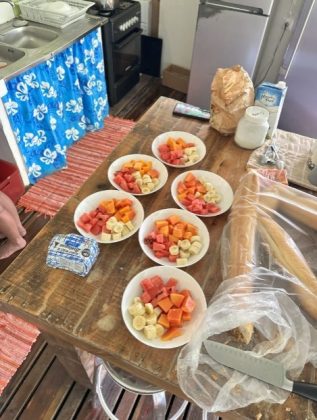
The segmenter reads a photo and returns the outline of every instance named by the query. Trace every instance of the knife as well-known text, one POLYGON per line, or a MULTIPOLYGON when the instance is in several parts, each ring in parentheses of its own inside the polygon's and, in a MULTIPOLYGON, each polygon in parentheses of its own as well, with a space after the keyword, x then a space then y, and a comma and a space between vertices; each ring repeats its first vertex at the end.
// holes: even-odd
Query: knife
POLYGON ((204 343, 206 349, 209 355, 218 363, 236 370, 242 373, 253 377, 267 383, 299 395, 314 401, 317 401, 317 384, 307 383, 289 380, 286 375, 286 371, 283 364, 268 359, 264 357, 256 357, 248 352, 220 343, 210 340, 205 340, 204 343))

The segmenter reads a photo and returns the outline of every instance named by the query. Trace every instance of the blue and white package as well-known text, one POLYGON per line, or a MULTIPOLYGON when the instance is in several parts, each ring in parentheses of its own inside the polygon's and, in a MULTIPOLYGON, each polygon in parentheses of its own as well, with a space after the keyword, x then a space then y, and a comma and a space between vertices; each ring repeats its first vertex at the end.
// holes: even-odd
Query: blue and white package
POLYGON ((74 234, 57 234, 52 239, 49 245, 46 263, 49 267, 64 269, 71 271, 81 276, 86 276, 89 272, 96 260, 99 253, 99 248, 98 243, 94 239, 86 238, 80 235, 74 234))
POLYGON ((268 120, 269 124, 268 137, 271 139, 277 127, 281 112, 287 89, 285 82, 280 82, 276 84, 265 82, 257 87, 255 94, 255 105, 265 108, 269 111, 269 116, 268 120))

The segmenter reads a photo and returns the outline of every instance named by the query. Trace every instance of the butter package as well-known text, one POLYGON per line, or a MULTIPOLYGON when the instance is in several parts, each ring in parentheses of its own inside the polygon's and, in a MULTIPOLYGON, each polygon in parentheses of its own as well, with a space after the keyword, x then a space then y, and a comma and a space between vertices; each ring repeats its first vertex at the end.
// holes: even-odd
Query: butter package
POLYGON ((274 84, 268 82, 264 82, 257 87, 255 95, 255 105, 265 108, 269 111, 269 128, 267 137, 271 139, 277 127, 281 112, 287 89, 285 82, 281 82, 274 84))
POLYGON ((71 271, 81 276, 86 276, 89 272, 96 260, 99 253, 99 247, 97 241, 75 234, 58 234, 53 237, 49 245, 46 263, 49 267, 64 269, 71 271))

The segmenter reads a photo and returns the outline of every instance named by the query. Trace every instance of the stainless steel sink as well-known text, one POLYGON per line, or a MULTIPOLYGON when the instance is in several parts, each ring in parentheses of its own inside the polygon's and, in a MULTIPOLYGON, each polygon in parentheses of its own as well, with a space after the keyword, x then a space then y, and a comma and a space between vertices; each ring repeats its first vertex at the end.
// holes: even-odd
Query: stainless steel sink
POLYGON ((0 62, 10 64, 18 60, 24 56, 25 54, 24 52, 6 45, 0 45, 0 62))
POLYGON ((27 26, 23 27, 13 28, 4 33, 0 34, 0 42, 2 42, 18 48, 33 49, 39 48, 43 46, 57 38, 59 34, 53 30, 35 26, 27 26))

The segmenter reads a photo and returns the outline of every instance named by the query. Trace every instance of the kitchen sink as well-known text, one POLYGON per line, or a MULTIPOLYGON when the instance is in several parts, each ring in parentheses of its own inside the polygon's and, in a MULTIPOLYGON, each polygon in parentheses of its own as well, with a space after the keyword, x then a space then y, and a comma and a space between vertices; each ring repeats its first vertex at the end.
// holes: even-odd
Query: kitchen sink
POLYGON ((24 52, 11 47, 6 45, 0 45, 0 62, 10 64, 18 60, 24 56, 25 54, 24 52))
POLYGON ((59 34, 53 30, 35 26, 27 26, 23 27, 12 28, 4 33, 0 34, 0 42, 8 44, 18 48, 33 49, 41 47, 52 41, 57 38, 59 34))

